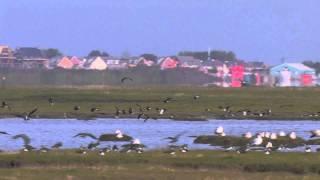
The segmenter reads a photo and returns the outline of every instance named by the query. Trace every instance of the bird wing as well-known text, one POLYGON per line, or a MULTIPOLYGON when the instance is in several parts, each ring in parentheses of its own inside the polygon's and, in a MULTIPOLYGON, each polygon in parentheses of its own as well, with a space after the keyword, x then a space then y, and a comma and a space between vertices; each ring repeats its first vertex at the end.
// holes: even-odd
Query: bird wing
POLYGON ((1 131, 0 130, 0 134, 4 134, 9 135, 7 132, 1 131))
POLYGON ((38 109, 39 108, 37 108, 33 109, 30 113, 29 111, 28 116, 30 116, 35 113, 38 109))
POLYGON ((97 139, 98 138, 94 135, 90 133, 79 133, 76 135, 72 137, 83 137, 81 138, 89 137, 93 139, 97 139))
POLYGON ((17 139, 21 138, 24 142, 25 145, 28 145, 31 141, 29 137, 27 135, 23 134, 20 134, 13 136, 12 139, 17 139))
POLYGON ((121 79, 121 83, 124 83, 125 80, 128 80, 133 81, 133 79, 129 77, 124 77, 121 79))

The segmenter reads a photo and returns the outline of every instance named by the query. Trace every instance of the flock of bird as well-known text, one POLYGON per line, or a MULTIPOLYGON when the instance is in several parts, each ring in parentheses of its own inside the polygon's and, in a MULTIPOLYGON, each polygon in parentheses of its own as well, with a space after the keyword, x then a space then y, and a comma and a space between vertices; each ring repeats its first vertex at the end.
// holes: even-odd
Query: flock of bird
MULTIPOLYGON (((86 154, 88 150, 94 150, 98 149, 100 155, 104 155, 107 152, 113 151, 126 152, 133 152, 141 153, 144 151, 145 145, 142 144, 139 139, 133 139, 131 143, 123 145, 121 149, 116 145, 100 148, 101 144, 101 140, 92 134, 88 133, 79 133, 74 136, 74 138, 90 138, 94 141, 85 146, 81 146, 77 152, 84 154, 86 154)), ((288 134, 282 131, 278 133, 268 132, 261 132, 254 135, 249 131, 242 136, 247 139, 251 139, 251 143, 246 145, 246 147, 240 147, 236 149, 232 147, 227 148, 227 150, 235 150, 240 153, 246 152, 250 150, 250 147, 258 147, 262 145, 264 141, 268 141, 264 148, 266 154, 270 154, 273 147, 272 143, 267 140, 272 140, 286 136, 293 140, 297 138, 295 131, 288 134)), ((131 107, 127 109, 121 109, 115 105, 114 117, 118 118, 122 115, 136 115, 137 119, 141 119, 146 123, 150 118, 155 120, 167 113, 168 109, 164 107, 156 107, 146 106, 144 107, 139 104, 135 104, 135 108, 131 107), (157 115, 155 116, 155 111, 157 115)), ((268 109, 255 111, 249 109, 233 110, 231 106, 218 106, 217 109, 224 113, 224 116, 229 117, 241 116, 244 117, 264 117, 272 114, 272 109, 268 109)), ((181 145, 176 144, 181 136, 187 132, 183 131, 175 136, 164 138, 168 141, 169 139, 167 152, 174 155, 177 151, 184 152, 188 152, 188 145, 185 144, 181 145)), ((22 151, 31 151, 37 149, 30 145, 31 139, 25 134, 19 134, 12 137, 14 139, 22 139, 24 143, 22 151)), ((15 116, 20 117, 27 121, 34 117, 38 110, 38 106, 29 111, 15 116)), ((214 135, 223 137, 226 136, 223 127, 220 126, 215 130, 214 135)), ((100 107, 92 107, 88 110, 92 113, 101 114, 106 114, 102 112, 100 107)), ((1 108, 11 111, 12 109, 8 102, 2 100, 1 108)), ((167 97, 161 100, 165 104, 170 103, 177 100, 171 97, 167 97)), ((320 130, 311 131, 311 138, 320 137, 320 130)), ((51 146, 51 149, 58 149, 63 146, 62 142, 58 142, 51 146)), ((55 106, 56 102, 54 97, 49 97, 48 102, 50 106, 55 106)), ((119 129, 114 134, 116 138, 121 139, 123 138, 123 134, 119 129)), ((129 77, 123 77, 120 83, 124 83, 127 81, 133 81, 133 79, 129 77)), ((46 152, 50 150, 50 148, 43 146, 38 150, 42 152, 46 152)), ((80 111, 81 107, 79 105, 75 105, 72 111, 80 111)), ((200 95, 195 95, 191 98, 196 101, 200 99, 200 95)), ((311 149, 308 145, 304 150, 310 153, 311 149)), ((212 111, 209 107, 204 110, 209 113, 212 111)), ((0 134, 9 135, 7 132, 0 132, 0 134)), ((169 117, 174 118, 174 114, 170 114, 169 117)))
MULTIPOLYGON (((250 132, 247 132, 242 135, 243 138, 250 140, 250 143, 240 147, 234 148, 236 147, 229 147, 225 149, 228 151, 234 150, 238 153, 243 153, 247 152, 251 150, 264 150, 265 154, 269 154, 274 150, 280 151, 284 150, 288 148, 283 144, 277 147, 274 147, 271 141, 283 137, 288 137, 293 143, 297 138, 297 133, 293 131, 289 133, 285 133, 284 131, 279 131, 278 133, 274 132, 262 131, 264 132, 259 132, 254 135, 250 132)), ((227 136, 226 135, 223 126, 218 126, 215 131, 215 135, 223 137, 227 136)), ((320 129, 316 129, 309 132, 311 134, 309 138, 320 138, 320 129)), ((304 145, 305 147, 305 152, 312 152, 312 150, 310 146, 304 145)), ((320 151, 320 148, 317 148, 316 151, 320 151)))

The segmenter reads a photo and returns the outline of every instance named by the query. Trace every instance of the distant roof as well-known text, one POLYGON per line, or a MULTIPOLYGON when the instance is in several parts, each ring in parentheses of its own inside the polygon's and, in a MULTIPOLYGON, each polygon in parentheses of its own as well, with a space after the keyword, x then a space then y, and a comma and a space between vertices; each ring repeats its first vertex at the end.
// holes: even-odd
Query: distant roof
POLYGON ((23 48, 18 48, 16 51, 16 53, 17 57, 22 58, 42 58, 44 57, 41 50, 37 48, 29 47, 21 47, 23 48))
POLYGON ((286 64, 300 70, 305 71, 312 71, 315 70, 301 63, 284 63, 286 64))

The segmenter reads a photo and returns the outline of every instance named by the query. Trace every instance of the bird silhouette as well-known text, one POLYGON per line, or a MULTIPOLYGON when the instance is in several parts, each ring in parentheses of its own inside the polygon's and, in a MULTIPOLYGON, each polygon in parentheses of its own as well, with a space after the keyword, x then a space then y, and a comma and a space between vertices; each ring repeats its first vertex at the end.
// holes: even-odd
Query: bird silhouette
POLYGON ((60 148, 60 146, 61 148, 63 144, 61 143, 63 142, 59 142, 55 143, 55 144, 51 146, 51 148, 56 149, 60 148))
POLYGON ((81 137, 82 138, 89 137, 96 140, 98 138, 96 136, 90 133, 79 133, 76 135, 72 137, 81 137))
POLYGON ((168 142, 172 144, 177 142, 181 136, 187 132, 188 131, 184 131, 174 136, 165 138, 165 139, 169 139, 170 141, 168 142))
POLYGON ((164 100, 163 101, 164 103, 168 103, 172 101, 174 99, 170 97, 168 97, 164 100))
POLYGON ((14 136, 11 138, 16 140, 17 139, 22 139, 24 143, 24 145, 26 145, 30 144, 31 141, 29 137, 25 134, 19 134, 14 136))
POLYGON ((133 79, 129 77, 124 77, 121 79, 121 83, 123 83, 128 80, 131 81, 133 81, 133 79))
POLYGON ((52 98, 51 96, 48 100, 49 104, 52 106, 55 104, 53 96, 52 98))

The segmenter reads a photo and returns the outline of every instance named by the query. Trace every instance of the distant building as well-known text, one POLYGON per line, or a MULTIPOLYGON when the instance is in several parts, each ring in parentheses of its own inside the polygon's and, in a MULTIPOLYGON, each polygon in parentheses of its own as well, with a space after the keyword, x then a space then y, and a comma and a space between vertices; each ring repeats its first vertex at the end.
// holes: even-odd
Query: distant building
POLYGON ((65 56, 59 59, 58 60, 56 64, 56 67, 64 69, 72 69, 74 66, 73 62, 69 57, 65 56))
POLYGON ((14 65, 16 58, 14 55, 13 51, 9 46, 1 45, 0 46, 0 66, 3 67, 10 67, 14 66, 14 65))
POLYGON ((316 72, 315 70, 301 63, 284 63, 279 65, 275 66, 270 69, 270 73, 274 80, 274 84, 277 86, 285 87, 292 86, 313 86, 316 72))
POLYGON ((107 64, 103 58, 99 56, 92 58, 87 61, 84 65, 85 68, 91 70, 103 70, 107 69, 108 65, 107 64))
POLYGON ((19 66, 26 69, 35 68, 48 68, 49 64, 49 59, 45 58, 45 57, 42 52, 39 48, 29 47, 20 47, 22 48, 17 48, 15 52, 15 55, 17 59, 17 62, 21 65, 19 66))
POLYGON ((123 58, 111 57, 107 57, 105 61, 106 61, 107 67, 107 69, 114 70, 120 70, 127 69, 131 60, 129 59, 123 58))
POLYGON ((177 68, 177 67, 179 63, 179 62, 176 58, 172 57, 167 57, 160 59, 159 65, 160 63, 160 69, 162 70, 169 69, 173 69, 177 68))
POLYGON ((189 56, 177 56, 177 58, 179 62, 179 67, 186 68, 199 68, 202 64, 202 60, 194 58, 195 57, 189 56))

